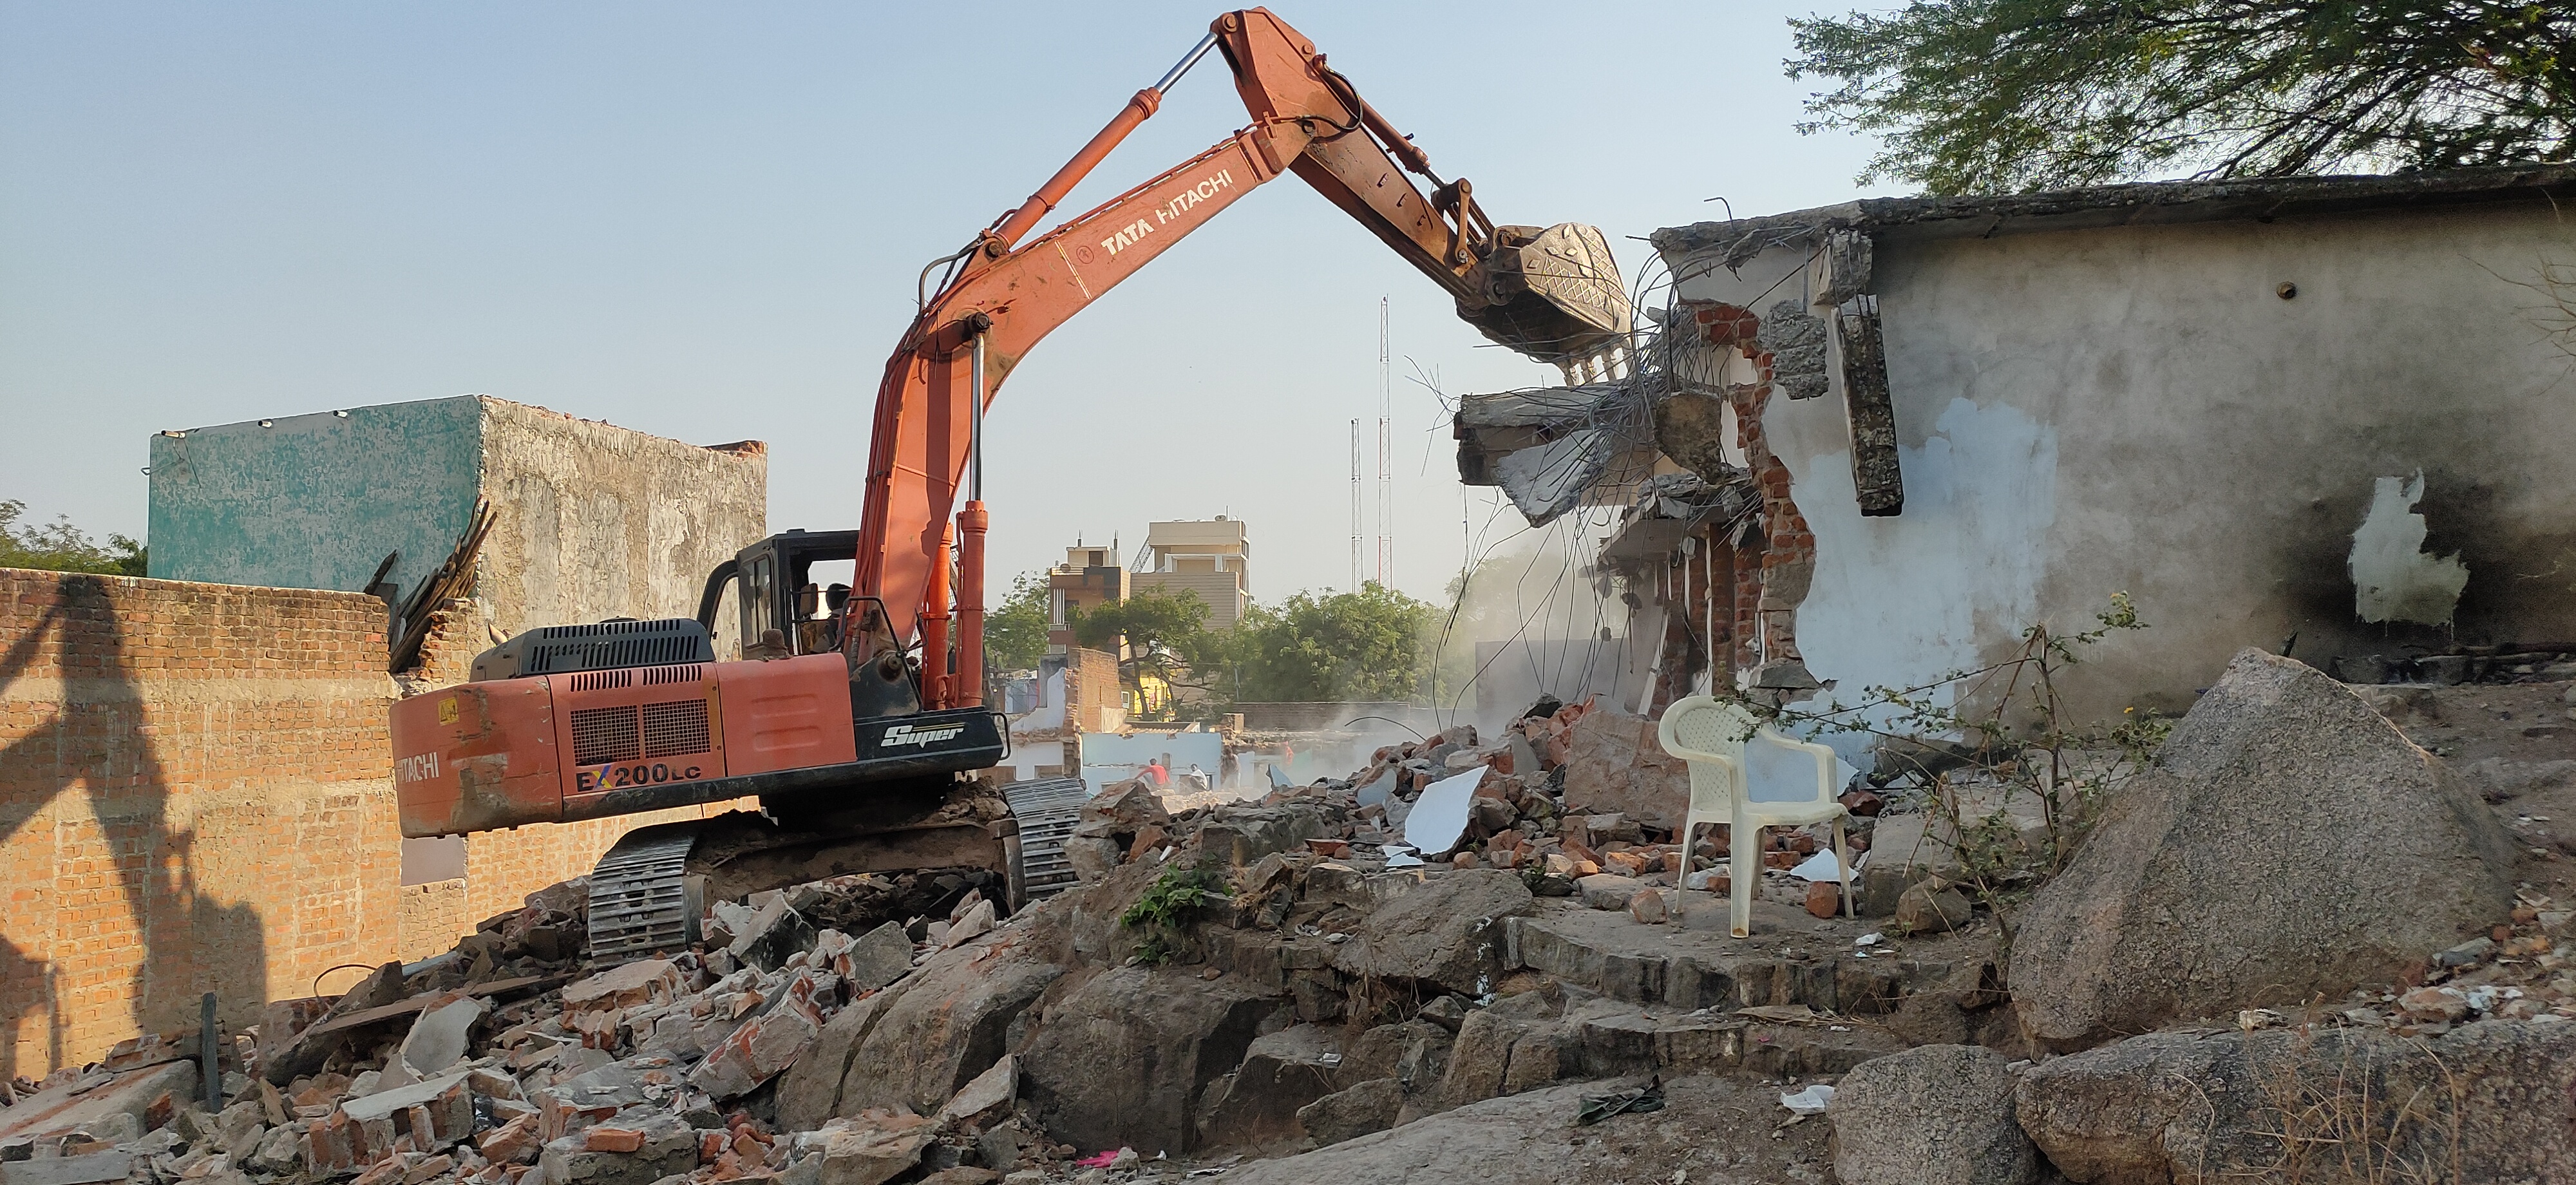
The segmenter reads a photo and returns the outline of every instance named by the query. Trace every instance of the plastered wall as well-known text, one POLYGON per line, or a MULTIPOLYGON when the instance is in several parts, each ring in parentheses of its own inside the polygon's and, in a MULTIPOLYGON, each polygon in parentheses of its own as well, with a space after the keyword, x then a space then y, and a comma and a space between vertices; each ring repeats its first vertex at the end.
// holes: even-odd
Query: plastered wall
MULTIPOLYGON (((2312 664, 2415 644, 2576 638, 2576 476, 2564 444, 2576 436, 2576 360, 2550 332, 2540 268, 2576 259, 2576 230, 2544 201, 2489 206, 1878 242, 1871 286, 1882 316, 1905 494, 1902 515, 1867 519, 1858 514, 1842 398, 1737 400, 1736 455, 1750 438, 1784 469, 1788 484, 1765 498, 1792 505, 1813 536, 1813 569, 1791 603, 1794 646, 1811 672, 1848 700, 1871 684, 1905 686, 2010 654, 2026 625, 2087 629, 2112 592, 2129 592, 2152 629, 2113 638, 2074 676, 2077 707, 2101 715, 2133 705, 2180 712, 2239 646, 2285 647, 2312 664), (2363 533, 2386 489, 2410 490, 2421 473, 2422 495, 2400 511, 2422 515, 2426 571, 2455 555, 2467 574, 2447 624, 2364 621, 2353 572, 2356 553, 2385 568, 2386 530, 2363 533)), ((1792 241, 1727 268, 1710 259, 1675 258, 1681 298, 1762 313, 1780 300, 1802 300, 1807 246, 1792 241)))

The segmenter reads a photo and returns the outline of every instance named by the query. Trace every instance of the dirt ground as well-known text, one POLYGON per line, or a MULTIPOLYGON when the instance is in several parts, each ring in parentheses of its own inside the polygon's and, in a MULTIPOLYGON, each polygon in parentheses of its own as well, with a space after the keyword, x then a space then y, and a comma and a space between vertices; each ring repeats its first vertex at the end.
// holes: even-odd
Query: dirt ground
POLYGON ((2356 687, 2415 742, 2438 755, 2486 796, 2521 845, 2518 879, 2562 902, 2576 901, 2576 682, 2356 687))

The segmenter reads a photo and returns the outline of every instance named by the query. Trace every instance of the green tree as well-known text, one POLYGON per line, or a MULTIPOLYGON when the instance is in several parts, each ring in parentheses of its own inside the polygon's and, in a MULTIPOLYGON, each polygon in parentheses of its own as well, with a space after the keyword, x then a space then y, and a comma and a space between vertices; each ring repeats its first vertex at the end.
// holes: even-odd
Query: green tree
POLYGON ((146 575, 148 564, 146 546, 126 536, 111 533, 104 547, 96 543, 63 516, 51 524, 20 523, 27 508, 23 501, 0 498, 0 567, 135 576, 146 575))
POLYGON ((1406 701, 1421 696, 1430 661, 1424 638, 1439 625, 1440 610, 1370 581, 1355 593, 1299 593, 1275 608, 1254 605, 1235 628, 1235 657, 1240 669, 1237 699, 1255 701, 1406 701))
POLYGON ((1074 612, 1071 628, 1078 643, 1086 647, 1113 651, 1122 635, 1131 648, 1144 655, 1168 657, 1156 663, 1167 676, 1179 673, 1172 659, 1194 671, 1213 672, 1225 664, 1223 637, 1206 628, 1211 609, 1193 592, 1184 589, 1177 597, 1153 592, 1136 593, 1123 601, 1074 612))
POLYGON ((1785 62, 1791 77, 1833 79, 1841 85, 1811 98, 1805 131, 1841 127, 1879 133, 1883 147, 1860 178, 1919 181, 1937 195, 2022 192, 2181 172, 2229 178, 2569 159, 2576 154, 2576 4, 2506 0, 1916 0, 1893 12, 1790 20, 1800 56, 1785 62))
POLYGON ((985 630, 986 667, 996 671, 1036 669, 1047 650, 1051 619, 1049 588, 1044 570, 1021 573, 1013 581, 1009 595, 987 615, 985 630))

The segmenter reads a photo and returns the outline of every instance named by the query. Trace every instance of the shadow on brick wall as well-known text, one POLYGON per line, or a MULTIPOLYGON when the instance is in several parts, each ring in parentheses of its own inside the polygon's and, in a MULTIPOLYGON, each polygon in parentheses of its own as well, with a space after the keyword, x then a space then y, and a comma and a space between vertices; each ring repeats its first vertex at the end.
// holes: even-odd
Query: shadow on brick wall
MULTIPOLYGON (((0 1014, 12 1031, 0 1035, 0 1077, 39 1076, 73 1058, 88 1060, 133 1033, 195 1028, 196 1002, 204 990, 218 991, 230 1016, 255 1015, 267 996, 265 942, 261 919, 248 905, 224 906, 198 892, 194 832, 170 826, 171 775, 158 748, 144 688, 114 600, 100 577, 62 576, 54 603, 0 654, 0 692, 39 669, 50 642, 62 690, 53 718, 0 750, 0 848, 28 842, 52 859, 50 883, 31 883, 23 876, 4 888, 12 921, 50 912, 50 962, 0 938, 0 1014), (20 834, 62 796, 76 792, 87 795, 88 819, 55 819, 52 843, 20 834), (45 1068, 22 1064, 31 1023, 44 1023, 45 1068)), ((295 853, 275 854, 291 868, 295 853)))

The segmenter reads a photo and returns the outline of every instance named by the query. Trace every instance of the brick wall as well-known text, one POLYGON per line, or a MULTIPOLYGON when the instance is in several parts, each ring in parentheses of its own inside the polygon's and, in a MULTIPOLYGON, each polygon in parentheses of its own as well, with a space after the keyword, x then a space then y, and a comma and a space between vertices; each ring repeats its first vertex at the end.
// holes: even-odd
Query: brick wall
POLYGON ((724 810, 732 804, 469 836, 465 879, 402 888, 385 719, 397 685, 385 672, 384 605, 361 594, 0 570, 0 962, 0 1078, 89 1061, 136 1033, 194 1027, 200 993, 216 991, 228 1027, 256 1023, 265 1000, 308 995, 331 967, 441 952, 479 920, 517 905, 526 893, 583 872, 630 827, 724 810))
POLYGON ((1123 727, 1126 719, 1125 698, 1116 658, 1107 652, 1072 646, 1068 651, 1068 664, 1064 682, 1068 729, 1077 732, 1114 732, 1123 727))
MULTIPOLYGON (((1735 414, 1739 445, 1762 493, 1761 539, 1747 542, 1759 548, 1760 584, 1749 588, 1738 579, 1740 611, 1734 636, 1734 664, 1740 669, 1799 658, 1794 631, 1795 607, 1802 601, 1815 560, 1815 540, 1792 495, 1790 470, 1768 448, 1762 424, 1763 413, 1774 392, 1778 358, 1761 343, 1762 319, 1753 311, 1721 302, 1686 301, 1710 346, 1737 349, 1752 363, 1759 377, 1754 383, 1728 386, 1726 397, 1735 414)), ((1729 557, 1740 568, 1751 557, 1729 557)))
POLYGON ((386 771, 385 711, 394 687, 383 671, 383 604, 365 595, 0 570, 0 880, 9 897, 0 921, 0 1074, 41 1075, 62 1064, 90 1059, 137 1031, 193 1026, 199 993, 217 991, 228 1024, 253 1023, 265 998, 306 994, 313 977, 335 963, 390 958, 395 926, 394 801, 386 771))

